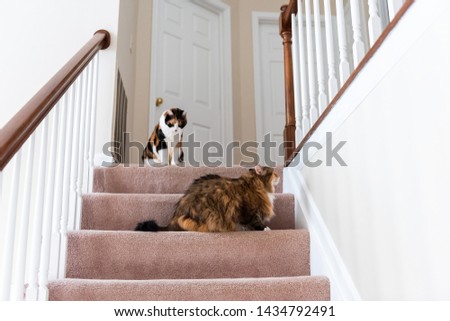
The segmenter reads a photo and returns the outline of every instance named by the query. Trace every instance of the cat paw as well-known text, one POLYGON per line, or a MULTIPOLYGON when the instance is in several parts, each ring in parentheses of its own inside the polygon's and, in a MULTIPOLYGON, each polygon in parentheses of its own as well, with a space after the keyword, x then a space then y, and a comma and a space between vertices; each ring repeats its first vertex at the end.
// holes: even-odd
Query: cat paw
POLYGON ((271 230, 267 225, 264 229, 264 231, 270 231, 271 230))

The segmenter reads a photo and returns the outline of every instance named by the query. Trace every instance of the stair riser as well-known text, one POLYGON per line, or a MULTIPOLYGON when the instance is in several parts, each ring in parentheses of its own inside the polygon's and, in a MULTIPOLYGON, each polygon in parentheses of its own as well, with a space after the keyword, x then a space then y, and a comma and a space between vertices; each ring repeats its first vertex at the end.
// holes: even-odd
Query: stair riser
POLYGON ((309 274, 309 234, 302 230, 287 231, 216 233, 168 232, 151 233, 139 232, 87 232, 70 233, 68 237, 68 258, 66 274, 67 278, 140 280, 153 279, 185 279, 298 276, 309 274))
MULTIPOLYGON (((119 166, 111 168, 100 167, 95 169, 93 191, 100 193, 131 193, 138 194, 145 193, 168 194, 182 194, 192 182, 195 179, 207 174, 213 174, 222 175, 228 177, 238 177, 249 170, 241 167, 226 168, 222 167, 215 167, 185 168, 174 166, 169 166, 160 168, 148 167, 150 166, 142 167, 132 166, 124 170, 123 164, 119 166)), ((277 194, 282 192, 282 168, 278 167, 275 171, 280 175, 281 179, 276 189, 277 194)))
POLYGON ((49 282, 49 300, 58 300, 73 301, 78 300, 101 301, 124 301, 128 300, 135 301, 247 301, 251 300, 258 301, 324 301, 330 299, 330 288, 328 279, 323 277, 289 277, 285 278, 245 279, 176 280, 138 281, 112 281, 90 280, 68 280, 49 282))
MULTIPOLYGON (((155 194, 151 195, 143 194, 108 194, 98 193, 83 196, 83 211, 81 228, 88 230, 134 230, 138 222, 149 220, 155 220, 160 226, 166 226, 169 222, 174 210, 175 204, 181 196, 180 194, 155 194)), ((294 199, 293 195, 287 194, 277 194, 274 203, 274 208, 275 216, 272 220, 269 225, 271 229, 295 229, 294 206, 294 199)))

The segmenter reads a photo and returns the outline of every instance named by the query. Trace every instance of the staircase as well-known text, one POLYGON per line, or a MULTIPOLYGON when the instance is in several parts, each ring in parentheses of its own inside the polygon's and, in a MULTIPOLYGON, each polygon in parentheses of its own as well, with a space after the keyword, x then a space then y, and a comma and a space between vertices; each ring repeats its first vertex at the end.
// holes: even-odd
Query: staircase
MULTIPOLYGON (((68 233, 66 278, 49 282, 49 300, 152 300, 189 301, 212 300, 256 300, 260 301, 283 300, 330 300, 330 284, 326 277, 310 276, 309 233, 305 230, 296 230, 294 220, 294 199, 292 195, 282 193, 282 181, 278 187, 274 205, 276 216, 270 224, 271 231, 256 231, 224 233, 168 232, 149 233, 132 231, 137 223, 144 220, 153 219, 160 225, 166 225, 171 217, 174 205, 180 196, 194 179, 209 173, 238 178, 246 169, 239 167, 228 168, 128 167, 119 166, 112 168, 95 168, 93 193, 83 196, 81 230, 68 233)), ((281 167, 279 173, 282 178, 281 167)))

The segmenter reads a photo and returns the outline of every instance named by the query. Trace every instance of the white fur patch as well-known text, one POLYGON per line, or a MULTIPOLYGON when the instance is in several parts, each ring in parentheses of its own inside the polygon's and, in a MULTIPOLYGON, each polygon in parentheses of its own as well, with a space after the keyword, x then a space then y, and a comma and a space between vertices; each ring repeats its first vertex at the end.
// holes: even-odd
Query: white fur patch
MULTIPOLYGON (((179 141, 183 131, 183 129, 179 127, 177 123, 174 127, 170 127, 165 123, 166 113, 161 116, 159 124, 162 131, 165 137, 165 141, 167 144, 168 149, 167 151, 167 160, 165 159, 162 160, 163 163, 167 163, 171 165, 176 165, 175 153, 176 145, 179 141)), ((169 115, 174 115, 169 109, 169 115)))
POLYGON ((273 205, 275 198, 275 194, 273 193, 268 193, 268 196, 271 203, 273 205))

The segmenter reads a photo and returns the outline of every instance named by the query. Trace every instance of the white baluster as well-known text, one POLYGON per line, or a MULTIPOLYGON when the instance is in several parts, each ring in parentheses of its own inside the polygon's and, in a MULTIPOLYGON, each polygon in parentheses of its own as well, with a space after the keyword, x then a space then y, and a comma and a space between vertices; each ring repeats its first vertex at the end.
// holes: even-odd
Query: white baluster
POLYGON ((79 77, 79 81, 76 86, 75 102, 74 106, 75 110, 74 127, 73 133, 71 171, 70 181, 71 191, 69 207, 69 213, 67 229, 70 230, 74 230, 76 222, 77 203, 78 199, 77 188, 77 179, 79 162, 80 140, 81 123, 82 95, 82 89, 84 86, 84 78, 83 74, 79 77))
POLYGON ((297 20, 295 14, 291 14, 292 32, 292 45, 293 67, 294 96, 295 113, 296 127, 295 138, 296 136, 296 142, 300 142, 302 140, 303 136, 301 125, 301 110, 300 87, 299 62, 299 38, 297 28, 297 20))
POLYGON ((61 114, 57 146, 57 151, 55 184, 53 210, 50 256, 49 277, 50 280, 54 280, 58 278, 60 245, 60 226, 62 211, 63 186, 65 159, 65 151, 67 148, 65 137, 66 138, 67 127, 66 124, 68 112, 67 110, 68 106, 67 93, 62 98, 59 107, 61 114))
POLYGON ((32 234, 30 244, 31 244, 30 257, 31 255, 28 281, 28 286, 26 290, 26 299, 32 301, 38 300, 38 274, 42 240, 42 227, 44 200, 46 183, 45 178, 47 163, 47 155, 48 125, 49 119, 47 115, 40 128, 40 141, 39 145, 41 150, 39 154, 37 181, 36 202, 35 206, 34 219, 32 223, 32 234))
POLYGON ((74 228, 75 230, 79 229, 81 218, 81 209, 83 190, 83 184, 85 163, 84 160, 86 127, 87 101, 87 93, 88 79, 88 75, 85 70, 83 73, 84 80, 82 90, 81 110, 80 127, 80 136, 78 160, 79 164, 78 168, 77 183, 77 200, 75 222, 74 228))
POLYGON ((14 270, 11 297, 12 300, 23 300, 24 296, 24 290, 25 272, 27 251, 29 220, 30 216, 31 194, 31 190, 33 178, 32 172, 33 171, 35 140, 35 134, 32 134, 27 143, 25 155, 26 168, 25 166, 24 189, 22 199, 22 207, 19 219, 20 225, 19 225, 17 241, 18 242, 14 264, 14 270))
POLYGON ((3 247, 3 251, 1 265, 0 286, 1 284, 0 295, 0 300, 4 301, 10 299, 11 285, 12 269, 14 253, 14 247, 16 226, 16 222, 18 203, 19 189, 21 165, 21 158, 22 152, 20 149, 16 154, 12 161, 13 170, 11 188, 11 193, 5 228, 5 235, 3 247))
POLYGON ((96 122, 97 100, 98 76, 99 54, 98 52, 93 61, 94 70, 93 73, 93 84, 92 107, 92 111, 90 137, 90 149, 89 154, 90 172, 88 184, 89 187, 88 192, 92 192, 93 183, 94 165, 95 148, 96 126, 96 122))
POLYGON ((350 0, 351 13, 352 21, 353 35, 354 39, 353 46, 354 65, 355 69, 359 64, 363 58, 365 54, 365 46, 362 37, 361 11, 360 8, 360 0, 350 0))
POLYGON ((90 165, 89 158, 90 146, 91 124, 92 112, 93 104, 92 106, 93 84, 93 61, 87 66, 88 81, 88 85, 86 113, 85 140, 84 159, 84 168, 83 189, 83 193, 87 193, 89 189, 89 183, 90 165))
POLYGON ((73 143, 74 121, 76 89, 78 84, 77 80, 74 85, 70 88, 68 98, 68 115, 66 131, 67 133, 65 147, 66 145, 65 152, 64 174, 63 189, 62 212, 60 226, 60 243, 61 241, 60 250, 58 278, 62 278, 65 276, 65 272, 67 240, 67 232, 71 191, 70 185, 71 171, 73 159, 72 155, 74 148, 73 143))
MULTIPOLYGON (((304 28, 303 21, 303 12, 302 1, 298 0, 298 24, 299 46, 299 58, 300 80, 301 89, 302 111, 302 121, 303 137, 307 134, 311 127, 310 119, 309 114, 309 99, 308 77, 308 73, 306 67, 306 44, 304 28)), ((298 142, 300 143, 300 139, 298 142)))
POLYGON ((369 11, 369 18, 368 23, 369 35, 370 45, 373 46, 373 45, 382 33, 382 22, 379 13, 377 0, 370 0, 368 1, 369 11))
POLYGON ((347 41, 345 21, 344 8, 343 4, 343 0, 336 0, 337 23, 340 60, 339 68, 340 80, 341 88, 347 80, 350 74, 350 65, 347 52, 347 41))
POLYGON ((392 21, 402 6, 403 6, 404 0, 387 0, 388 6, 389 15, 390 21, 392 21))
POLYGON ((336 74, 335 54, 333 29, 332 20, 331 7, 330 0, 324 0, 325 23, 326 33, 327 50, 328 70, 328 89, 329 99, 332 100, 337 93, 338 89, 338 82, 336 74))
POLYGON ((312 34, 312 30, 311 7, 310 0, 305 0, 305 13, 306 27, 307 49, 308 64, 309 84, 310 108, 310 112, 311 126, 316 122, 318 118, 317 97, 317 88, 315 70, 314 66, 315 66, 314 41, 312 34))
POLYGON ((48 300, 48 278, 50 254, 50 244, 52 231, 53 205, 54 200, 55 182, 56 154, 57 156, 57 143, 59 120, 59 103, 54 109, 51 116, 52 121, 49 139, 50 148, 49 153, 49 164, 47 172, 45 194, 42 238, 41 253, 38 279, 39 277, 39 300, 44 301, 48 300))
POLYGON ((313 0, 314 8, 315 41, 316 47, 316 60, 318 80, 318 85, 319 91, 318 96, 319 108, 319 112, 321 115, 326 108, 328 104, 328 98, 326 92, 326 83, 324 69, 324 65, 322 35, 322 25, 321 20, 319 0, 313 0))

